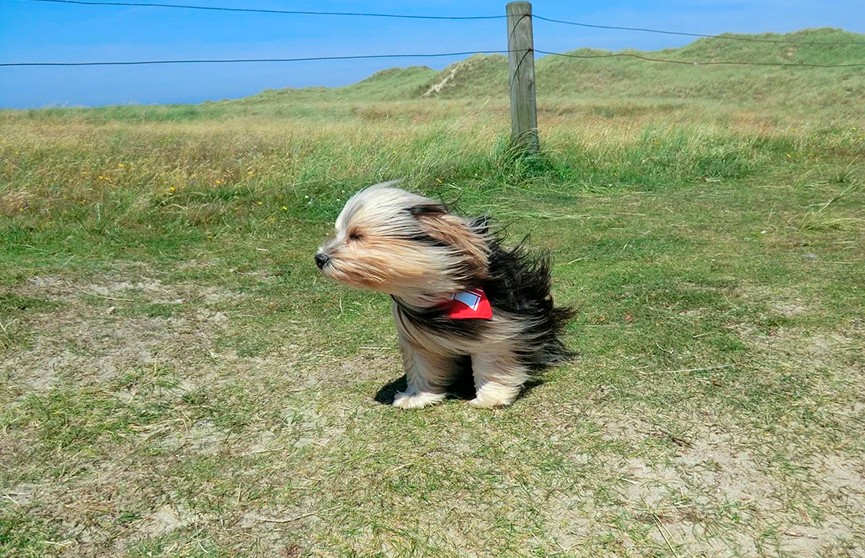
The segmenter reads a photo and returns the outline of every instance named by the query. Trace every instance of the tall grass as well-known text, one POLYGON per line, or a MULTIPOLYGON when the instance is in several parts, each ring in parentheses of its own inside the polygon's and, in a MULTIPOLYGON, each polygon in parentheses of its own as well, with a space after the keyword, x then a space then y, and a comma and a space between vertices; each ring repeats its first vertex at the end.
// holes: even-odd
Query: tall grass
POLYGON ((199 109, 132 107, 86 111, 3 114, 0 144, 0 213, 19 223, 52 221, 65 216, 132 225, 182 216, 195 223, 207 223, 228 211, 255 212, 279 208, 301 217, 331 213, 350 191, 371 182, 399 177, 434 191, 455 183, 517 183, 523 178, 552 173, 579 188, 652 188, 738 178, 766 172, 772 165, 809 161, 828 156, 854 156, 862 150, 865 125, 862 120, 840 123, 802 122, 797 126, 753 117, 750 112, 688 107, 679 109, 611 103, 601 112, 598 106, 567 102, 547 105, 539 120, 545 160, 543 166, 508 155, 506 109, 500 104, 435 101, 395 104, 355 103, 331 114, 317 106, 305 116, 255 117, 222 109, 212 114, 189 116, 199 109))

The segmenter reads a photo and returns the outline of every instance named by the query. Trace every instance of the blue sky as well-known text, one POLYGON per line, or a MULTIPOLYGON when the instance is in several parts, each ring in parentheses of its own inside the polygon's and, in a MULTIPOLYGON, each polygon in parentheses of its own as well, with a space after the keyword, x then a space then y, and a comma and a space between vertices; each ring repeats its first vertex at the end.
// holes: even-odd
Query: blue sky
MULTIPOLYGON (((92 6, 19 0, 0 0, 0 62, 56 62, 242 58, 277 58, 373 54, 446 52, 506 49, 505 21, 501 19, 473 21, 416 20, 213 12, 145 7, 92 6)), ((394 66, 427 65, 440 70, 455 58, 418 58, 393 60, 139 66, 123 67, 0 67, 0 108, 126 104, 190 103, 246 96, 271 88, 344 85, 361 80, 377 70, 394 66)), ((608 0, 603 2, 538 0, 532 3, 535 15, 600 25, 643 27, 703 34, 785 32, 814 27, 836 27, 865 34, 865 11, 862 0, 721 0, 660 1, 608 0)), ((503 15, 506 1, 397 1, 185 0, 127 0, 140 3, 164 3, 285 10, 337 11, 460 16, 503 15)), ((536 49, 561 52, 586 47, 614 50, 630 48, 650 51, 687 44, 692 38, 651 33, 580 28, 535 20, 534 24, 536 49)))

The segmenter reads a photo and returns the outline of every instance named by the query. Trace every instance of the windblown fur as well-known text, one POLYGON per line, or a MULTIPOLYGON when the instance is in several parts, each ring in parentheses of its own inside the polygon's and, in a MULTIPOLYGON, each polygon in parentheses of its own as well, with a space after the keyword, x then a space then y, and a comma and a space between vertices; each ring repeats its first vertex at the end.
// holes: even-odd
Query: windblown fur
POLYGON ((510 405, 535 371, 566 359, 569 355, 558 335, 573 313, 569 308, 554 307, 550 289, 550 259, 548 254, 531 252, 522 243, 513 248, 503 248, 501 235, 490 231, 487 218, 465 218, 450 211, 446 204, 400 189, 392 182, 374 185, 352 196, 338 217, 334 237, 321 246, 316 254, 316 264, 327 277, 348 285, 390 294, 408 386, 406 391, 397 394, 393 405, 403 408, 418 408, 442 401, 464 362, 470 361, 476 396, 470 403, 481 408, 510 405), (453 294, 481 286, 489 299, 493 315, 491 319, 452 319, 444 309, 453 294))

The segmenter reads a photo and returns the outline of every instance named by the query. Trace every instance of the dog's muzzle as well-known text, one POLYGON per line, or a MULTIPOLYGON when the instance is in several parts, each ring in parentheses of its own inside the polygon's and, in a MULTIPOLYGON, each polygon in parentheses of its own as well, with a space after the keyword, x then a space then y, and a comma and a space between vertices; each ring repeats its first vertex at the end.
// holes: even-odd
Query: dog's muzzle
POLYGON ((323 253, 315 253, 315 260, 316 264, 319 269, 323 269, 324 267, 330 260, 329 256, 323 253))

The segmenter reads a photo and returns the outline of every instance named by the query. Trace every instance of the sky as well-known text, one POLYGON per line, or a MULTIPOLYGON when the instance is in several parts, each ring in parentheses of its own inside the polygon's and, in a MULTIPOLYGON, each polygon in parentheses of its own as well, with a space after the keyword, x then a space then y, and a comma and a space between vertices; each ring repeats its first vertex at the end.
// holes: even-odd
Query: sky
MULTIPOLYGON (((138 6, 87 5, 29 0, 0 0, 0 63, 49 62, 92 62, 188 59, 289 58, 326 56, 466 52, 506 49, 506 20, 440 20, 226 12, 138 6)), ((196 103, 249 96, 267 89, 348 85, 388 67, 419 65, 440 69, 466 56, 451 57, 329 61, 64 67, 0 67, 0 108, 37 108, 49 106, 94 106, 136 104, 196 103)), ((648 28, 699 34, 785 32, 817 27, 834 27, 865 34, 865 3, 861 0, 646 0, 566 1, 538 0, 532 3, 534 15, 595 25, 648 28)), ((504 16, 506 1, 420 0, 409 2, 378 0, 121 0, 126 3, 175 4, 248 9, 379 13, 448 16, 504 16)), ((635 49, 649 51, 681 46, 695 40, 691 37, 644 32, 588 28, 533 20, 535 49, 562 52, 588 47, 609 50, 635 49)))

